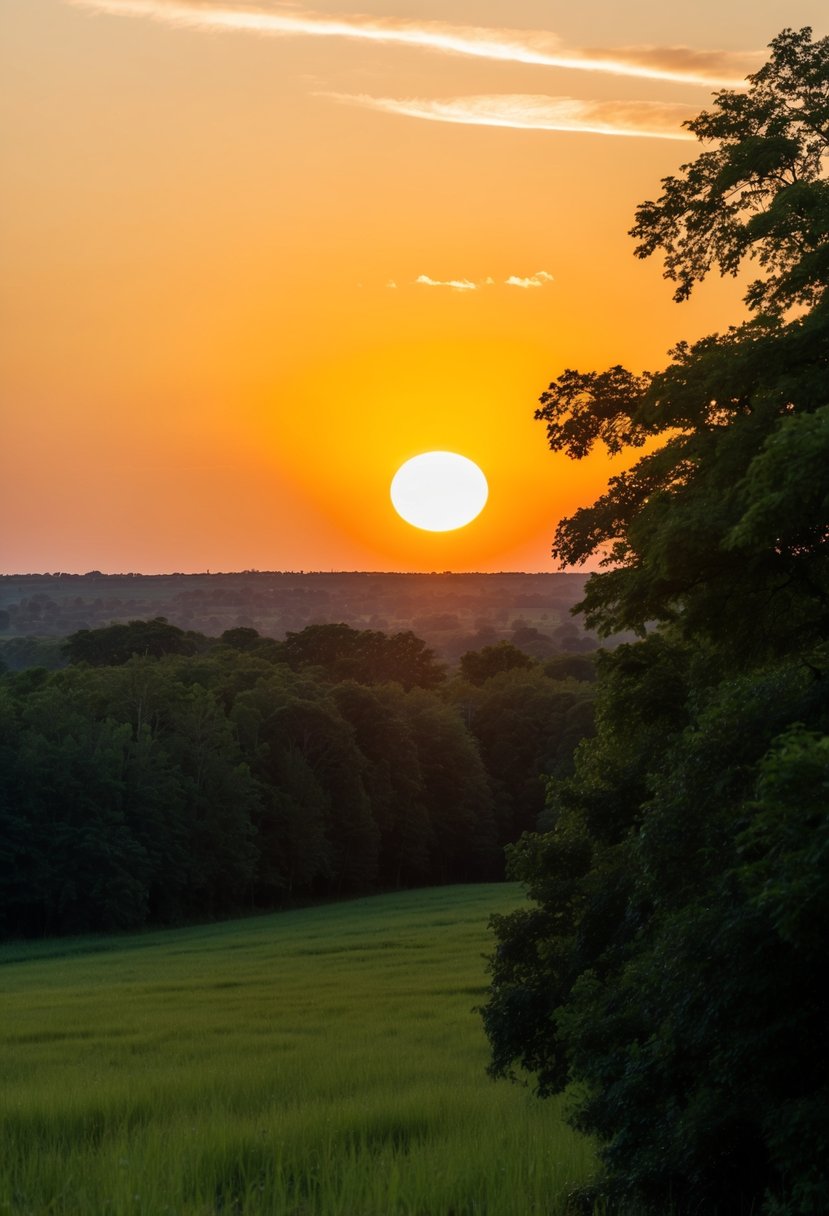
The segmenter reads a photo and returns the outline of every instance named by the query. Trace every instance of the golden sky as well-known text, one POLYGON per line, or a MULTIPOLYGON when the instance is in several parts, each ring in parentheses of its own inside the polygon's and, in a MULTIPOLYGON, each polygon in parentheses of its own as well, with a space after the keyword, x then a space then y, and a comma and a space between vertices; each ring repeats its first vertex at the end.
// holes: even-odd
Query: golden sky
POLYGON ((549 451, 533 412, 539 392, 565 368, 658 368, 673 342, 719 329, 742 316, 738 283, 711 281, 687 305, 674 305, 657 261, 638 262, 628 235, 635 207, 696 151, 679 124, 763 61, 766 43, 786 25, 827 32, 825 0, 701 0, 682 8, 657 0, 554 2, 547 0, 319 0, 319 7, 273 0, 0 0, 3 159, 0 502, 2 571, 189 571, 226 569, 553 570, 548 550, 557 519, 595 498, 616 466, 598 457, 575 465, 549 451), (490 484, 489 504, 475 522, 454 533, 423 533, 397 518, 389 498, 390 479, 404 459, 431 448, 457 451, 479 463, 490 484))

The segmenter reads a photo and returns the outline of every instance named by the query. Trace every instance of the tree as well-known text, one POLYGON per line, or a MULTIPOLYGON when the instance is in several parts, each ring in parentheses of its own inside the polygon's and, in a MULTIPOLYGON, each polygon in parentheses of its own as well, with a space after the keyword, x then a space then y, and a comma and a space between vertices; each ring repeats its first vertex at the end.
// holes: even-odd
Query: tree
POLYGON ((498 876, 500 855, 496 840, 492 788, 475 740, 466 729, 458 713, 421 689, 410 691, 404 703, 406 716, 417 751, 417 762, 422 781, 423 795, 430 819, 433 848, 430 869, 433 882, 474 881, 498 876))
POLYGON ((611 453, 648 444, 649 450, 594 503, 558 525, 553 553, 565 564, 599 553, 607 569, 589 579, 580 609, 601 634, 634 629, 643 639, 605 655, 599 665, 596 738, 579 746, 574 776, 549 783, 546 834, 524 837, 511 852, 512 874, 526 882, 533 905, 493 923, 498 941, 485 1017, 496 1076, 524 1068, 543 1095, 577 1083, 574 1121, 600 1141, 604 1188, 651 1211, 742 1212, 812 1216, 829 1209, 829 1184, 822 1145, 829 1094, 829 1064, 818 1048, 828 1016, 819 939, 829 900, 825 828, 829 711, 829 238, 829 40, 785 29, 744 92, 724 92, 688 127, 708 147, 635 216, 640 257, 664 250, 666 273, 681 300, 714 268, 732 275, 753 257, 762 272, 745 294, 752 318, 724 334, 675 347, 669 367, 657 374, 567 371, 545 391, 537 417, 546 423, 550 446, 579 459, 601 441, 611 453))
POLYGON ((409 631, 388 636, 378 631, 354 629, 343 623, 309 625, 299 633, 288 633, 282 647, 283 658, 295 670, 318 666, 332 682, 351 680, 366 684, 398 682, 407 690, 413 687, 434 688, 444 680, 445 670, 422 640, 409 631))
POLYGON ((254 820, 258 794, 247 765, 243 761, 234 732, 215 693, 196 683, 186 688, 173 706, 167 747, 181 775, 184 800, 183 816, 187 826, 189 859, 188 894, 194 910, 216 912, 249 904, 256 860, 254 820))
POLYGON ((460 657, 460 671, 463 678, 472 684, 481 685, 500 672, 516 669, 525 669, 533 666, 533 660, 509 641, 503 640, 494 645, 487 646, 479 651, 467 651, 460 657))
POLYGON ((354 732, 355 741, 363 758, 363 780, 379 835, 378 881, 386 887, 427 883, 430 876, 430 858, 434 851, 435 834, 429 815, 416 744, 406 713, 406 698, 401 689, 393 685, 368 688, 352 681, 334 686, 333 697, 340 712, 354 732))
POLYGON ((266 790, 265 838, 274 854, 270 866, 278 868, 280 852, 286 890, 298 890, 304 886, 316 889, 320 880, 330 880, 335 893, 367 888, 377 876, 378 830, 362 780, 363 760, 351 730, 328 695, 329 689, 292 676, 292 686, 273 676, 237 698, 233 716, 240 729, 246 753, 251 757, 254 773, 266 790))
POLYGON ((588 582, 584 605, 587 623, 605 634, 627 628, 642 631, 648 621, 677 622, 684 631, 722 638, 726 631, 739 649, 799 647, 825 635, 829 602, 826 565, 829 500, 824 473, 829 442, 826 381, 829 362, 829 184, 824 175, 829 129, 826 117, 829 40, 811 41, 811 30, 785 31, 771 44, 771 61, 753 77, 746 93, 718 93, 714 108, 688 125, 700 139, 720 143, 683 169, 683 178, 666 178, 661 199, 640 206, 634 230, 642 257, 664 248, 667 277, 680 282, 680 299, 714 266, 734 274, 746 258, 756 257, 768 273, 749 287, 745 300, 756 315, 746 323, 692 345, 678 343, 670 366, 658 375, 635 375, 618 366, 602 373, 567 370, 543 393, 537 417, 546 422, 550 447, 579 459, 601 441, 612 454, 667 434, 667 442, 611 481, 607 494, 559 525, 552 553, 564 563, 581 563, 597 551, 615 568, 588 582))
POLYGON ((470 727, 478 742, 483 760, 497 796, 500 845, 512 843, 525 831, 535 829, 544 807, 544 776, 561 775, 571 770, 573 753, 578 742, 592 732, 592 700, 590 688, 574 683, 561 684, 534 666, 513 668, 487 680, 471 711, 470 727))
POLYGON ((85 662, 93 666, 110 666, 126 663, 133 655, 159 657, 169 654, 193 654, 204 640, 200 635, 188 633, 171 624, 162 616, 147 621, 133 620, 126 624, 118 623, 95 630, 79 630, 67 639, 64 649, 71 664, 85 662))
POLYGON ((544 662, 542 666, 544 673, 552 679, 561 680, 573 679, 580 682, 592 683, 596 678, 596 666, 593 658, 587 655, 561 654, 544 662))
POLYGON ((0 795, 4 845, 0 859, 0 919, 16 932, 76 932, 134 928, 145 920, 149 895, 149 855, 132 832, 128 814, 129 756, 132 741, 130 728, 107 717, 99 720, 89 715, 58 686, 46 686, 32 693, 20 715, 7 700, 0 735, 4 775, 0 795))
POLYGON ((826 235, 829 227, 829 186, 825 178, 825 156, 829 139, 826 108, 829 47, 826 38, 813 42, 810 27, 796 31, 786 28, 771 44, 771 59, 750 79, 747 91, 718 93, 714 108, 685 125, 702 143, 717 142, 717 146, 683 167, 683 177, 665 179, 662 198, 641 204, 631 234, 640 239, 637 255, 644 258, 661 249, 665 252, 666 277, 678 284, 674 299, 684 300, 713 267, 735 276, 746 257, 756 258, 765 273, 750 285, 745 299, 751 308, 764 314, 782 316, 793 304, 811 308, 825 300, 829 263, 826 235))

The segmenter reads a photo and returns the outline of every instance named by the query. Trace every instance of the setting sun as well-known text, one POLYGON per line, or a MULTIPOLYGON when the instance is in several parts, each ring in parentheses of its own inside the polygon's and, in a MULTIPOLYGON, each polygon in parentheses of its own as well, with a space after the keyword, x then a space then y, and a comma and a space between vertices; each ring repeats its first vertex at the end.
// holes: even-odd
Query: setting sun
POLYGON ((485 506, 488 495, 488 486, 484 474, 474 462, 459 454, 443 451, 434 451, 421 454, 405 462, 398 470, 391 483, 390 494, 394 508, 405 521, 420 529, 436 532, 449 531, 464 527, 477 517, 485 506))

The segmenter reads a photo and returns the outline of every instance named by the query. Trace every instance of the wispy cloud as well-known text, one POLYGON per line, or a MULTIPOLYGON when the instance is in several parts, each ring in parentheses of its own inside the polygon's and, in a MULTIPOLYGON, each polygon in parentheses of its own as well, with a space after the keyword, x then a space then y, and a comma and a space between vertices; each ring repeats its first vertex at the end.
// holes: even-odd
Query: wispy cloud
POLYGON ((509 276, 505 281, 506 285, 526 289, 539 288, 553 281, 553 276, 547 272, 542 270, 529 277, 522 277, 514 275, 509 276))
MULTIPOLYGON (((497 286, 496 281, 491 275, 478 282, 466 279, 438 280, 422 273, 415 281, 416 284, 431 287, 443 287, 462 292, 475 291, 486 287, 497 286)), ((528 277, 511 275, 503 281, 503 285, 524 288, 540 288, 553 281, 553 275, 546 271, 542 270, 528 277)), ((387 286, 397 286, 393 279, 387 286)))
POLYGON ((415 279, 417 284, 433 287, 446 287, 458 291, 470 291, 479 289, 479 284, 467 279, 457 280, 437 280, 433 279, 429 276, 422 274, 415 279))
POLYGON ((444 22, 350 14, 327 15, 288 4, 229 3, 224 0, 66 0, 78 6, 104 13, 147 17, 173 25, 219 30, 233 30, 261 34, 358 39, 379 43, 405 45, 445 53, 508 62, 709 86, 738 87, 747 73, 761 65, 762 53, 728 52, 677 47, 565 48, 554 34, 539 31, 457 26, 444 22))
POLYGON ((586 101, 563 97, 522 94, 489 94, 443 99, 373 97, 369 95, 329 93, 324 95, 343 103, 356 105, 388 113, 439 122, 532 130, 584 132, 604 135, 685 140, 693 139, 680 125, 694 113, 682 104, 651 101, 586 101))

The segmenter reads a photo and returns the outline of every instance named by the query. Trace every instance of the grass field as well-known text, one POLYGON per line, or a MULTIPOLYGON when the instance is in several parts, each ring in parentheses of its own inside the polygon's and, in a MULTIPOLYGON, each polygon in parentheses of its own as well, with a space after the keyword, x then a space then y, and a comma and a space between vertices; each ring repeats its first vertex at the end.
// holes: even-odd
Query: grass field
POLYGON ((493 885, 416 891, 228 923, 125 937, 18 943, 2 949, 0 1212, 80 1216, 404 1216, 527 1216, 560 1212, 566 1194, 589 1176, 594 1164, 590 1146, 563 1125, 556 1102, 541 1103, 522 1088, 486 1078, 486 1043, 474 1007, 482 999, 488 915, 517 905, 517 887, 493 885))

